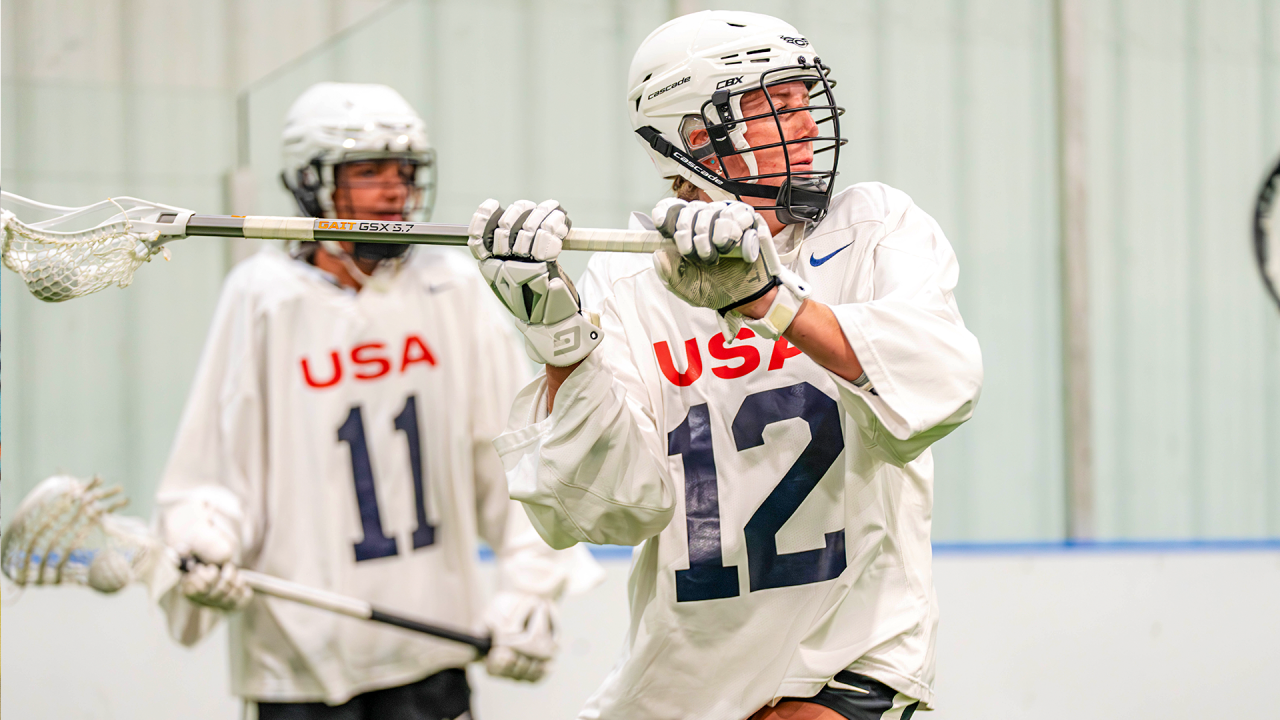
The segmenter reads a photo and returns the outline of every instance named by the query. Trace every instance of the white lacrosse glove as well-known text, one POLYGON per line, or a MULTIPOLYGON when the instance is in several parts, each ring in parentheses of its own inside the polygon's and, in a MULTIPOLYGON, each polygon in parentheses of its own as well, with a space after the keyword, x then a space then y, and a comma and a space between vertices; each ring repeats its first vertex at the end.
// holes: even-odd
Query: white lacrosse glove
POLYGON ((555 636, 558 610, 553 602, 538 595, 516 592, 498 592, 486 612, 485 621, 492 634, 492 647, 485 660, 487 672, 493 676, 533 682, 543 677, 558 648, 555 636))
POLYGON ((651 216, 654 226, 665 236, 674 241, 680 254, 691 260, 709 264, 715 264, 719 257, 740 246, 742 259, 750 263, 758 259, 760 251, 760 237, 771 237, 767 223, 747 203, 724 201, 717 202, 687 201, 677 198, 665 198, 658 203, 651 216))
POLYGON ((766 339, 777 339, 786 331, 802 303, 810 294, 809 286, 794 273, 783 266, 774 246, 768 225, 751 206, 740 202, 691 202, 667 197, 656 206, 651 216, 656 230, 675 242, 675 248, 663 248, 654 253, 654 266, 667 288, 690 305, 715 309, 725 342, 732 342, 743 324, 766 339), (776 286, 778 290, 770 307, 761 319, 745 317, 734 309, 762 297, 776 286), (720 257, 736 247, 741 247, 742 259, 720 257))
POLYGON ((228 561, 221 564, 209 563, 188 559, 185 565, 186 569, 179 583, 179 590, 194 603, 224 611, 236 611, 244 609, 252 599, 253 593, 234 564, 228 561))
POLYGON ((183 560, 183 573, 178 585, 180 592, 195 603, 225 611, 242 610, 254 595, 233 562, 240 545, 234 527, 212 499, 202 497, 176 507, 168 513, 164 523, 173 529, 170 541, 173 548, 183 560))
POLYGON ((480 205, 470 222, 468 245, 480 264, 481 273, 500 300, 516 318, 518 327, 526 338, 526 351, 535 362, 562 367, 579 363, 600 343, 604 334, 580 313, 581 304, 574 285, 557 260, 564 239, 572 225, 557 201, 549 200, 537 205, 527 200, 516 201, 502 213, 498 200, 490 199, 480 205))

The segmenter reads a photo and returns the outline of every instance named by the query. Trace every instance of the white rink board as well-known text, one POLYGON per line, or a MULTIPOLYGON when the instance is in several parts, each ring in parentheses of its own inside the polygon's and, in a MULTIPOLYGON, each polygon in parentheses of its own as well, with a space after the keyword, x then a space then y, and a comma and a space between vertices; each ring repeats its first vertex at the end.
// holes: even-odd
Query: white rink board
MULTIPOLYGON (((937 683, 939 711, 921 720, 1021 719, 1256 718, 1275 716, 1265 699, 1280 667, 1280 551, 1198 552, 1077 552, 1024 554, 939 554, 934 563, 942 613, 937 683)), ((79 589, 33 591, 3 610, 3 689, 0 713, 10 720, 34 718, 234 720, 241 717, 239 704, 227 695, 225 634, 219 633, 194 650, 183 650, 166 639, 160 614, 137 588, 110 599, 79 589)), ((541 686, 523 687, 474 674, 478 720, 568 718, 607 672, 626 631, 625 597, 627 561, 610 553, 607 583, 586 597, 571 599, 564 611, 565 648, 553 677, 541 686)))

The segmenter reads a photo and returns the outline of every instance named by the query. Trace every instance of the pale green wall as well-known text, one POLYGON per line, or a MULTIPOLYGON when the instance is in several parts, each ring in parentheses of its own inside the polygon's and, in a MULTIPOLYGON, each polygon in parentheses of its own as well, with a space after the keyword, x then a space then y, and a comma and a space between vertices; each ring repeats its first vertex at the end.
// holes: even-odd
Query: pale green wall
MULTIPOLYGON (((246 95, 257 213, 293 212, 276 179, 279 123, 290 101, 320 79, 383 82, 396 86, 424 115, 440 154, 441 185, 435 220, 463 223, 479 199, 556 196, 581 226, 620 226, 629 210, 647 210, 663 189, 628 129, 623 98, 630 53, 674 8, 700 9, 700 2, 456 0, 377 2, 4 2, 3 167, 5 188, 54 202, 79 203, 125 192, 210 212, 225 209, 221 180, 236 162, 236 96, 246 95), (149 9, 146 28, 164 27, 143 44, 122 19, 121 8, 149 9), (366 24, 295 62, 309 44, 366 15, 366 24)), ((1151 2, 1089 0, 1089 156, 1100 532, 1107 536, 1252 536, 1280 534, 1280 316, 1267 303, 1248 257, 1247 211, 1261 172, 1280 150, 1280 2, 1151 2)), ((976 418, 937 446, 935 536, 940 540, 1050 539, 1063 534, 1063 464, 1053 3, 1048 0, 794 1, 731 4, 784 16, 803 30, 835 71, 849 144, 842 157, 842 181, 881 180, 903 189, 941 222, 961 258, 960 308, 983 345, 987 381, 976 418)), ((125 482, 144 508, 164 459, 226 261, 221 241, 189 240, 174 244, 174 262, 142 268, 135 286, 58 306, 43 306, 3 274, 5 499, 9 503, 42 476, 59 469, 125 482)))
POLYGON ((1254 195, 1280 150, 1280 3, 1251 0, 1091 0, 1087 6, 1090 30, 1089 105, 1093 314, 1099 530, 1109 536, 1280 536, 1280 316, 1266 298, 1249 243, 1254 195))
MULTIPOLYGON (((8 0, 0 5, 2 95, 0 99, 3 188, 47 202, 72 205, 96 202, 112 195, 132 195, 209 212, 224 211, 223 175, 235 158, 234 88, 278 65, 385 3, 366 0, 8 0)), ((0 324, 3 328, 3 499, 6 510, 42 477, 58 472, 101 476, 128 489, 136 512, 148 513, 225 270, 223 241, 195 239, 172 244, 172 262, 157 260, 139 270, 133 285, 55 306, 31 299, 14 273, 0 271, 0 324)))

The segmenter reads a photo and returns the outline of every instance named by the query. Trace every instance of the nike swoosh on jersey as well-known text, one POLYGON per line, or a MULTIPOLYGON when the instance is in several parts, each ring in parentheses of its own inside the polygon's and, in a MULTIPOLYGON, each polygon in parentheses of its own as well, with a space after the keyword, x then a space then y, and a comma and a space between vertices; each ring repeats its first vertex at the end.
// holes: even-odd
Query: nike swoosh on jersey
POLYGON ((812 267, 818 267, 825 263, 837 254, 852 245, 852 242, 823 257, 819 257, 815 255, 811 255, 809 262, 812 267))
POLYGON ((870 694, 869 690, 837 681, 833 679, 827 683, 828 686, 840 690, 853 691, 864 694, 870 694))

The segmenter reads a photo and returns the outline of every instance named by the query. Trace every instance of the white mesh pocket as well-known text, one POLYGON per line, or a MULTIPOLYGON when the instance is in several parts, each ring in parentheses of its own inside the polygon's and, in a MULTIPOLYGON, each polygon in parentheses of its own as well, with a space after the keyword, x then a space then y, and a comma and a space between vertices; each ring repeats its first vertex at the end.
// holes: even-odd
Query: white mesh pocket
POLYGON ((18 586, 69 584, 87 585, 102 592, 115 592, 135 579, 144 579, 162 550, 141 520, 111 514, 126 503, 118 487, 104 487, 98 478, 84 482, 68 476, 55 476, 45 480, 22 501, 0 545, 3 573, 18 586))
POLYGON ((27 226, 8 211, 0 211, 3 225, 3 236, 0 246, 4 264, 22 277, 33 296, 48 302, 58 302, 96 292, 114 284, 123 288, 131 283, 134 272, 156 252, 151 244, 159 237, 159 232, 141 233, 132 231, 127 223, 115 223, 79 233, 48 233, 27 226))

